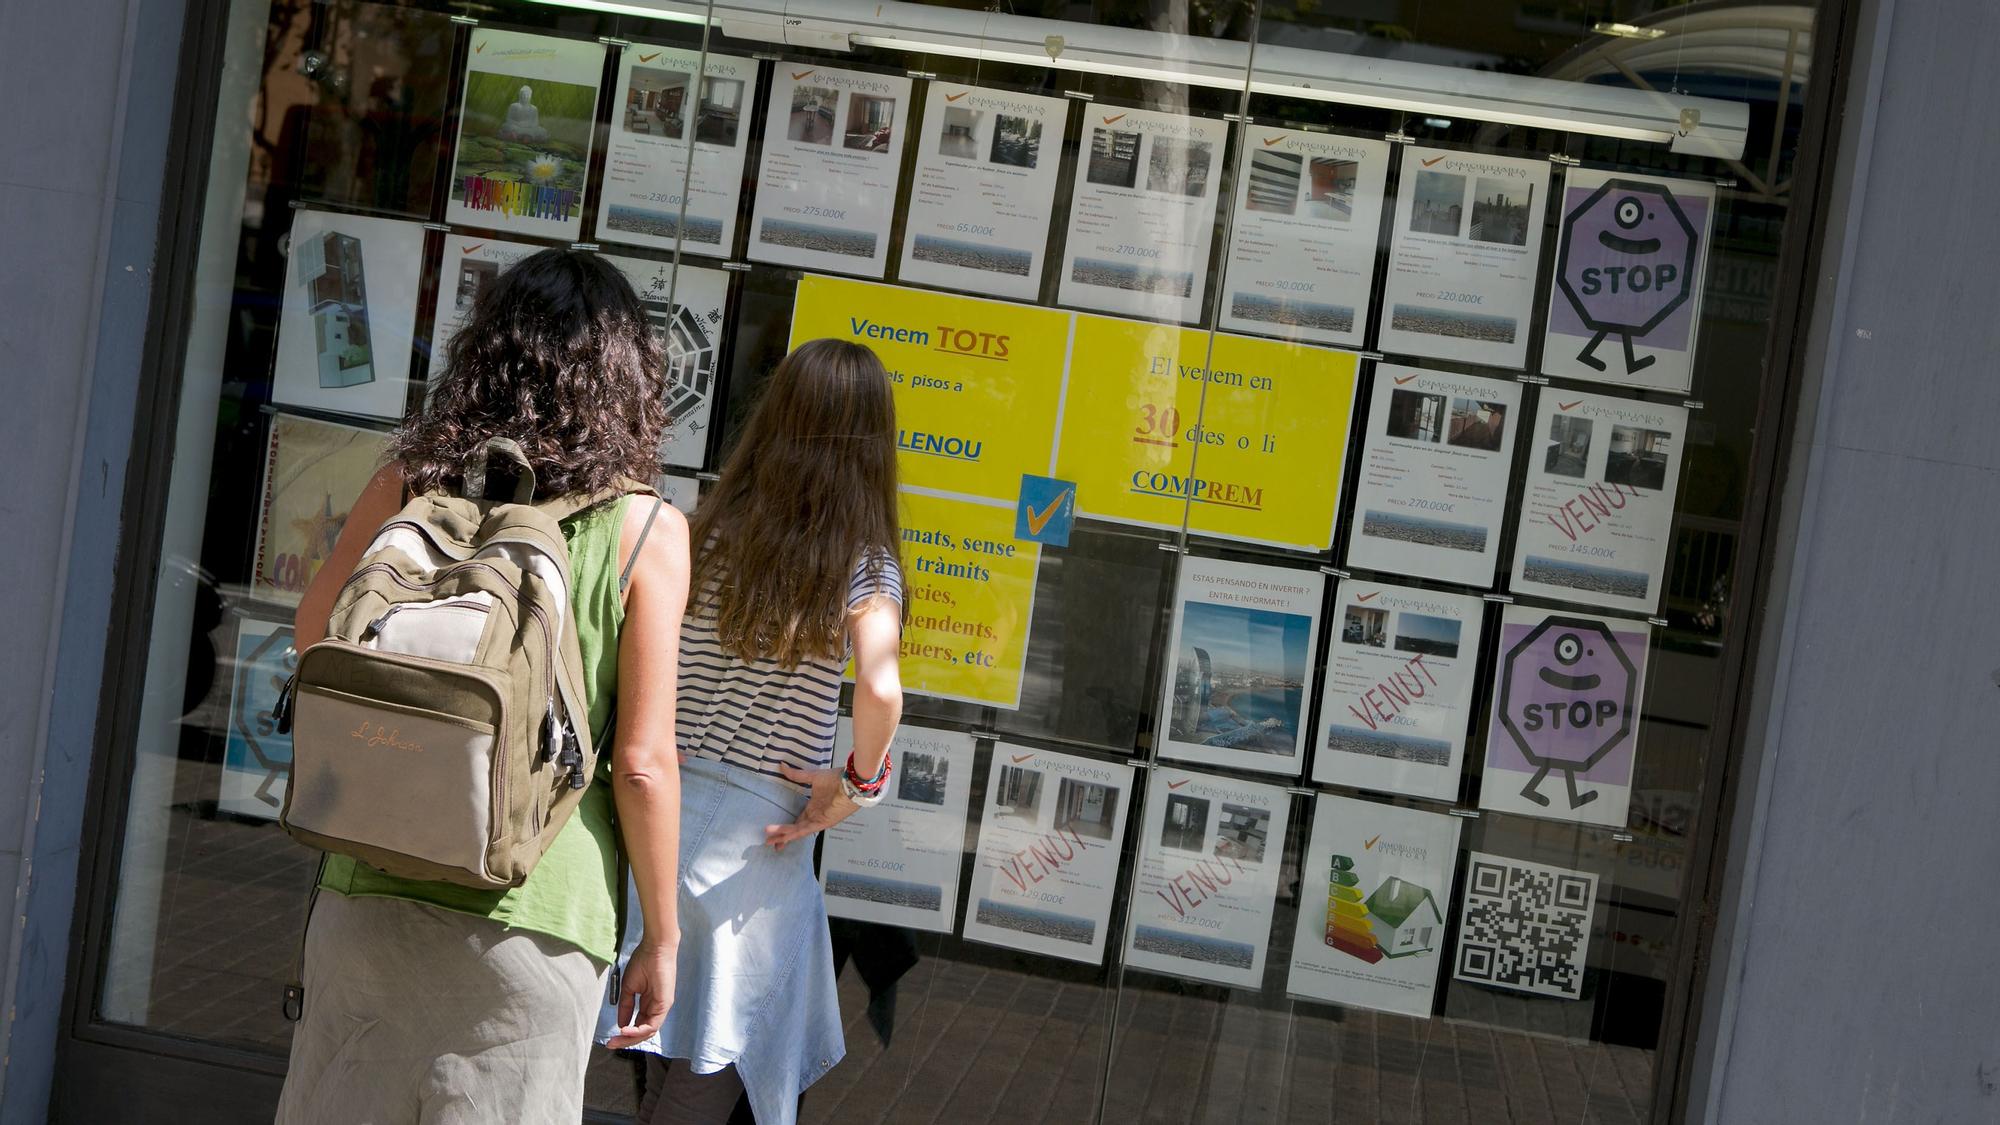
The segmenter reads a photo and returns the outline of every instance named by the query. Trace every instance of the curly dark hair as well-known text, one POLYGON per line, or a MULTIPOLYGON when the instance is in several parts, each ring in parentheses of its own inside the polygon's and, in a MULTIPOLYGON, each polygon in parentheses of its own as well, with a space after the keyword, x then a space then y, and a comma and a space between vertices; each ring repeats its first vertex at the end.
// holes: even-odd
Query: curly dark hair
POLYGON ((413 493, 461 490, 466 465, 494 437, 512 438, 522 446, 535 473, 538 499, 589 493, 612 487, 620 478, 651 479, 659 466, 659 448, 668 419, 664 394, 664 356, 639 297, 621 272, 595 253, 550 248, 527 257, 492 280, 478 293, 471 315, 449 345, 446 365, 426 409, 393 437, 390 454, 413 493))

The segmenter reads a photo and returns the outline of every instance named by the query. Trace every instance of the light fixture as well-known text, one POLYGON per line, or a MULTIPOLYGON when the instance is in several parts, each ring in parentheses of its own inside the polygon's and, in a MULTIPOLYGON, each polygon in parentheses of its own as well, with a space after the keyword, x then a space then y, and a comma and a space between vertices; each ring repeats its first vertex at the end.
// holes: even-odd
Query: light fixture
POLYGON ((1592 26, 1593 33, 1603 35, 1644 40, 1651 40, 1663 37, 1667 34, 1666 29, 1657 27, 1642 28, 1632 24, 1613 22, 1599 22, 1592 26))
POLYGON ((672 0, 653 0, 649 2, 620 3, 615 0, 529 0, 547 6, 586 10, 697 25, 709 24, 708 6, 700 3, 677 3, 672 0))
MULTIPOLYGON (((1739 102, 1265 44, 935 6, 892 0, 720 0, 707 7, 684 0, 537 0, 544 3, 700 22, 702 14, 728 37, 832 51, 869 47, 1231 90, 1271 95, 1671 145, 1675 152, 1734 159, 1743 153, 1749 125, 1748 106, 1739 102)), ((1631 27, 1640 38, 1656 38, 1662 30, 1631 27)))

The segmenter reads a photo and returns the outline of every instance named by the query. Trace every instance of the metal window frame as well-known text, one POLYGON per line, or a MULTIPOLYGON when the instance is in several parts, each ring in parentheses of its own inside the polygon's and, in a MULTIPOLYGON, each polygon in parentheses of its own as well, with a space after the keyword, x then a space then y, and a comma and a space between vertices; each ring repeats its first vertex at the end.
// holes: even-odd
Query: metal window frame
MULTIPOLYGON (((192 293, 186 284, 168 283, 153 288, 130 456, 122 486, 122 529, 88 786, 50 1119, 178 1122, 192 1103, 211 1121, 267 1121, 282 1083, 284 1063, 266 1053, 99 1021, 91 1012, 107 957, 136 744, 139 696, 128 689, 144 680, 175 434, 169 420, 179 408, 192 293)), ((1652 1104, 1655 1121, 1685 1120, 1702 1013, 1741 780, 1737 776, 1753 711, 1753 677, 1771 583, 1787 459, 1809 361, 1810 333, 1830 195, 1862 0, 1823 0, 1816 27, 1814 62, 1793 195, 1795 206, 1779 256, 1774 328, 1768 346, 1744 515, 1743 610, 1732 614, 1723 683, 1730 686, 1704 776, 1710 822, 1693 840, 1684 917, 1655 1066, 1652 1104)), ((159 277, 191 278, 198 254, 230 0, 186 0, 163 196, 154 266, 159 277)), ((587 1113, 586 1121, 619 1119, 587 1113)))

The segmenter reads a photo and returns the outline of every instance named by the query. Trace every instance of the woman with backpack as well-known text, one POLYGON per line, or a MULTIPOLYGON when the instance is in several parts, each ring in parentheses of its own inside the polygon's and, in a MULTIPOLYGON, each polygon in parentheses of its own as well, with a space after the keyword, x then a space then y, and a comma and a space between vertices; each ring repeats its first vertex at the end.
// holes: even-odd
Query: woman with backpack
MULTIPOLYGON (((823 338, 803 344, 778 364, 716 484, 691 520, 692 592, 682 627, 677 702, 682 825, 676 1001, 659 1033, 639 1046, 651 1054, 640 1123, 727 1121, 741 1098, 761 1125, 791 1125, 801 1092, 844 1055, 825 904, 814 873, 810 837, 882 798, 889 779, 889 745, 903 706, 898 663, 904 597, 899 567, 895 419, 889 380, 874 352, 851 342, 823 338), (851 657, 854 675, 851 755, 834 760, 843 671, 851 657)), ((627 948, 644 948, 644 932, 628 925, 627 948)), ((616 1030, 607 1011, 599 1035, 616 1030)))
MULTIPOLYGON (((541 826, 552 838, 520 885, 500 890, 390 876, 342 854, 327 856, 306 933, 303 1002, 277 1121, 281 1123, 579 1121, 586 1069, 610 963, 621 954, 616 882, 621 839, 644 921, 622 960, 615 1046, 650 1039, 663 1019, 675 989, 679 792, 674 726, 677 658, 689 570, 684 518, 627 482, 652 478, 665 425, 663 356, 635 290, 614 267, 590 253, 551 249, 530 256, 486 284, 457 336, 427 409, 394 437, 391 460, 354 504, 332 554, 301 600, 295 628, 301 654, 326 635, 339 593, 385 523, 398 516, 407 496, 490 496, 494 439, 508 439, 526 464, 514 466, 524 499, 560 513, 580 682, 593 746, 615 743, 566 821, 541 826)), ((573 754, 579 740, 564 736, 551 701, 545 746, 573 754)), ((422 753, 408 732, 386 734, 392 748, 422 753)), ((460 792, 434 794, 440 817, 466 798, 460 792)), ((590 780, 580 768, 566 785, 590 780)))

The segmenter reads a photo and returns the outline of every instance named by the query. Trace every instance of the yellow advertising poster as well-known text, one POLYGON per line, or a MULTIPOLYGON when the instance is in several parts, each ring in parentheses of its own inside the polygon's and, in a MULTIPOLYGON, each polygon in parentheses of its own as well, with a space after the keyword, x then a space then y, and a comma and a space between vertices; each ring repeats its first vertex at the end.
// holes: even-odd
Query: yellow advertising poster
POLYGON ((1039 545, 1014 539, 1014 507, 907 492, 902 496, 902 563, 908 600, 908 619, 902 635, 901 672, 906 691, 1011 709, 1018 708, 1040 552, 1039 545))
POLYGON ((1055 476, 1076 482, 1079 515, 1177 529, 1186 510, 1191 532, 1317 552, 1331 546, 1359 363, 1357 355, 1264 339, 1217 334, 1211 356, 1206 332, 1078 314, 1075 328, 1055 476))
POLYGON ((384 459, 387 434, 280 413, 272 418, 264 477, 252 592, 257 597, 295 604, 330 553, 353 504, 384 459))
POLYGON ((868 345, 880 357, 894 384, 902 484, 1014 503, 1020 491, 1022 475, 1048 473, 1065 365, 1069 316, 1058 311, 837 278, 808 275, 798 285, 790 345, 826 336, 868 345))

